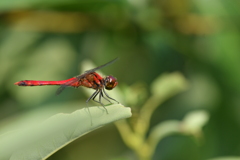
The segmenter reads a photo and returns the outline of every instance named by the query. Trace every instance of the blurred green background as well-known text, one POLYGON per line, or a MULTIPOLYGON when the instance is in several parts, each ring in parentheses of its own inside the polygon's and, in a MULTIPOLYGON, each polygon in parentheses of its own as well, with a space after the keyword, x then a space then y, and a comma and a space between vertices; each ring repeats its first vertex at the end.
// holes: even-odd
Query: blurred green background
MULTIPOLYGON (((96 65, 101 65, 117 57, 121 58, 117 62, 101 70, 106 75, 110 74, 117 77, 119 84, 117 88, 121 94, 125 95, 126 87, 136 91, 132 94, 130 89, 127 94, 135 100, 127 100, 112 96, 126 106, 132 107, 134 116, 151 94, 150 87, 155 79, 162 74, 178 71, 184 75, 188 82, 188 89, 165 101, 152 115, 150 128, 167 120, 182 120, 190 111, 203 110, 209 114, 209 119, 202 129, 201 138, 182 134, 174 134, 166 137, 158 143, 152 159, 157 160, 199 160, 220 157, 240 156, 240 76, 239 72, 240 66, 240 1, 236 0, 227 1, 222 0, 101 0, 78 1, 74 0, 49 1, 45 0, 23 0, 19 1, 9 0, 0 0, 0 122, 0 134, 21 123, 28 125, 29 119, 41 121, 56 113, 73 111, 84 104, 88 96, 84 94, 83 89, 67 89, 59 96, 54 95, 57 87, 18 87, 13 85, 16 81, 25 80, 60 80, 69 78, 82 73, 81 67, 85 60, 89 60, 96 65), (138 96, 133 95, 139 92, 138 96)), ((112 123, 75 141, 51 156, 48 160, 66 159, 70 160, 81 159, 116 160, 127 160, 138 159, 134 152, 124 144, 116 127, 112 123)))

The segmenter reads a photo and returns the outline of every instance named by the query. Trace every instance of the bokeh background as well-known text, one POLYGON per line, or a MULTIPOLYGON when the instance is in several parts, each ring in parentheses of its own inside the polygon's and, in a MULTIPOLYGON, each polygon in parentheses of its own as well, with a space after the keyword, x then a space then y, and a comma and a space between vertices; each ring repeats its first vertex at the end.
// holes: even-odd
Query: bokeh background
MULTIPOLYGON (((17 87, 12 84, 17 81, 26 79, 43 80, 60 80, 70 78, 81 73, 83 64, 87 60, 97 66, 105 63, 117 57, 121 58, 117 62, 101 70, 106 75, 110 74, 116 76, 119 82, 118 90, 122 95, 126 95, 126 88, 131 88, 127 95, 134 100, 121 100, 124 105, 132 107, 134 116, 151 95, 150 88, 155 79, 165 73, 177 72, 182 74, 188 83, 187 89, 168 99, 157 108, 152 116, 150 128, 159 123, 169 120, 182 120, 189 112, 199 110, 208 112, 209 118, 202 128, 200 138, 178 133, 167 136, 159 142, 152 158, 162 160, 199 160, 220 157, 235 157, 240 156, 240 53, 240 1, 236 0, 144 0, 92 0, 87 1, 65 0, 60 1, 34 0, 23 0, 19 1, 9 0, 0 0, 0 7, 0 133, 7 131, 9 126, 16 126, 20 123, 28 125, 29 119, 41 121, 56 113, 73 111, 84 105, 88 95, 81 89, 67 89, 59 96, 54 95, 57 87, 17 87), (139 96, 135 95, 139 90, 139 96)), ((118 131, 114 124, 111 124, 86 135, 70 144, 49 158, 49 160, 64 159, 73 160, 78 159, 119 160, 127 160, 138 159, 137 155, 124 144, 118 131)))

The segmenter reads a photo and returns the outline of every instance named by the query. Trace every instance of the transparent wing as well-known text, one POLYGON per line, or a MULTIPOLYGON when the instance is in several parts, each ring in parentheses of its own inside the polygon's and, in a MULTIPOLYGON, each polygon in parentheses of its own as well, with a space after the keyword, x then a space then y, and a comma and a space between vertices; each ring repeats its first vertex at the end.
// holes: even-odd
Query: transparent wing
MULTIPOLYGON (((107 66, 113 63, 119 59, 120 58, 116 58, 107 63, 97 67, 90 70, 85 71, 85 73, 79 76, 81 79, 82 77, 82 76, 87 74, 95 72, 95 71, 107 66)), ((78 78, 78 76, 76 77, 78 78)))
POLYGON ((75 87, 79 87, 77 86, 72 85, 77 82, 78 81, 80 81, 76 78, 74 79, 69 81, 63 84, 57 89, 56 94, 57 95, 59 95, 65 88, 70 86, 75 87))
MULTIPOLYGON (((71 84, 73 84, 77 81, 78 81, 83 78, 88 74, 95 72, 97 70, 107 66, 113 63, 119 59, 120 58, 116 58, 107 63, 97 67, 90 70, 85 71, 85 73, 78 76, 76 76, 76 79, 69 81, 63 84, 57 89, 56 94, 57 95, 58 95, 67 87, 71 86, 75 87, 71 84)), ((79 86, 74 86, 77 87, 79 86)))
POLYGON ((67 87, 69 86, 66 85, 61 85, 57 90, 55 94, 58 95, 67 87))

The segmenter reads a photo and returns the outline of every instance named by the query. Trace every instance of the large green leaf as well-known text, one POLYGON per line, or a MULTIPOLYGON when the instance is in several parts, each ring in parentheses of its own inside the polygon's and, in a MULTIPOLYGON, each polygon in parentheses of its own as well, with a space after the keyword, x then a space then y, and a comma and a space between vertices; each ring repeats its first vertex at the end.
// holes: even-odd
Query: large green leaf
POLYGON ((128 108, 118 104, 119 105, 112 105, 106 107, 108 114, 103 107, 91 107, 83 109, 78 110, 70 114, 63 113, 57 114, 51 117, 41 124, 37 124, 26 129, 19 130, 4 134, 0 136, 0 159, 4 159, 19 160, 45 159, 60 149, 76 139, 87 133, 104 125, 115 121, 120 119, 127 118, 131 116, 131 112, 130 108, 128 108))

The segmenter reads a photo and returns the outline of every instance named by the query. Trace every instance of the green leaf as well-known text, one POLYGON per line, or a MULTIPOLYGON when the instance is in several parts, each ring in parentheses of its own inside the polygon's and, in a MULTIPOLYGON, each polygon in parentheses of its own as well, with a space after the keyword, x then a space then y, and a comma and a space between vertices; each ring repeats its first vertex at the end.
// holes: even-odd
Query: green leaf
POLYGON ((167 98, 176 94, 187 89, 188 87, 188 83, 182 74, 178 72, 175 72, 171 73, 167 73, 163 74, 156 79, 152 84, 151 87, 151 91, 154 96, 159 97, 167 98))
POLYGON ((108 115, 106 111, 103 107, 91 107, 78 110, 70 114, 62 113, 57 114, 51 117, 44 122, 40 124, 36 124, 28 128, 4 134, 0 136, 0 159, 5 159, 18 160, 25 159, 23 160, 41 159, 45 159, 57 151, 73 141, 89 132, 102 126, 120 119, 127 118, 131 116, 131 112, 130 108, 117 104, 117 105, 106 106, 108 113, 108 115))
POLYGON ((154 127, 153 128, 150 132, 149 135, 149 141, 152 145, 155 148, 159 142, 160 141, 164 138, 172 134, 177 133, 189 134, 193 135, 197 137, 197 136, 201 135, 202 130, 203 126, 207 123, 209 119, 209 113, 203 110, 195 110, 197 111, 192 111, 187 114, 182 121, 176 120, 168 120, 160 123, 154 127))
POLYGON ((190 133, 194 135, 197 135, 201 133, 202 131, 203 126, 208 122, 209 118, 209 113, 207 111, 203 110, 194 110, 196 111, 192 111, 187 114, 184 118, 182 122, 182 130, 186 133, 190 133))
POLYGON ((154 148, 156 147, 159 142, 160 141, 164 138, 174 133, 179 133, 181 132, 180 129, 181 122, 177 120, 167 120, 169 121, 165 121, 160 123, 153 128, 150 133, 149 137, 149 141, 153 147, 154 148))

